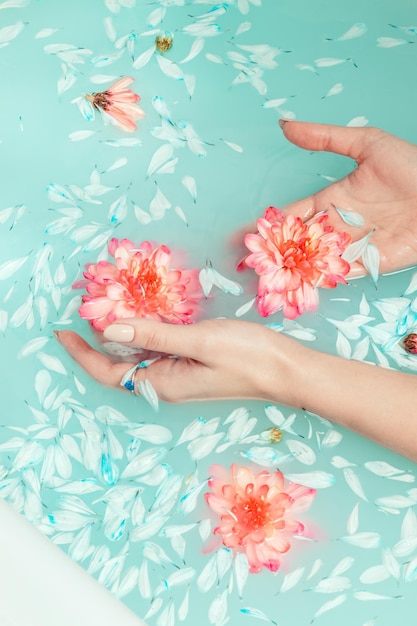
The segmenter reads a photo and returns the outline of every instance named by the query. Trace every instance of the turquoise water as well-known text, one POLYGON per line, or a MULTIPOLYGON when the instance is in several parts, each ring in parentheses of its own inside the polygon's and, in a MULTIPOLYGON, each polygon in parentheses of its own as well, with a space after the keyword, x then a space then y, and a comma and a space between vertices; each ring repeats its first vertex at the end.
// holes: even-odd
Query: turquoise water
MULTIPOLYGON (((295 542, 278 574, 251 575, 239 593, 235 566, 227 549, 204 554, 212 521, 203 499, 210 463, 251 463, 260 469, 268 462, 255 456, 261 433, 273 424, 263 403, 234 401, 170 406, 161 404, 158 414, 143 400, 100 387, 71 362, 53 338, 52 330, 71 327, 95 344, 92 330, 76 314, 78 293, 71 288, 86 263, 101 257, 111 236, 156 240, 184 253, 189 267, 204 267, 208 259, 219 272, 242 285, 243 295, 234 296, 214 287, 203 316, 231 316, 254 296, 252 277, 235 273, 236 253, 230 242, 237 229, 255 219, 270 203, 279 206, 313 192, 351 170, 352 164, 341 156, 307 153, 287 143, 277 125, 279 116, 341 124, 376 125, 416 143, 414 72, 417 55, 414 2, 271 0, 253 2, 113 1, 19 0, 0 3, 0 75, 4 91, 0 103, 0 153, 2 161, 0 284, 0 342, 3 360, 0 454, 0 494, 150 625, 195 624, 256 624, 262 619, 281 626, 310 624, 318 611, 317 624, 388 626, 401 615, 403 624, 413 624, 417 573, 415 464, 315 416, 299 412, 280 444, 263 446, 284 473, 302 475, 321 471, 326 480, 304 520, 313 530, 314 541, 295 542), (72 100, 105 88, 120 76, 131 75, 146 116, 132 136, 104 123, 99 115, 89 123, 72 100), (178 136, 181 123, 194 129, 198 141, 174 140, 174 172, 147 174, 152 155, 168 140, 160 139, 161 118, 153 103, 165 101, 178 136), (180 81, 162 71, 155 52, 145 66, 135 70, 133 61, 154 45, 155 33, 171 31, 174 45, 164 56, 183 77, 180 81), (273 61, 251 60, 252 82, 245 82, 230 53, 249 55, 247 45, 267 45, 273 61), (147 451, 156 453, 147 470, 133 477, 124 474, 129 461, 147 451), (161 219, 151 219, 150 206, 158 188, 171 204, 161 219), (309 448, 309 464, 290 454, 291 441, 301 439, 309 448), (386 477, 370 471, 372 461, 384 461, 399 470, 386 477), (235 437, 230 425, 246 424, 255 417, 248 440, 235 437), (108 190, 86 198, 92 173, 108 190), (285 577, 303 567, 295 586, 280 593, 285 577), (116 216, 109 209, 118 198, 126 198, 126 209, 116 216), (195 198, 181 181, 185 175, 196 180, 195 198), (191 423, 198 433, 194 448, 184 434, 191 423), (320 581, 341 575, 327 594, 320 581), (285 101, 269 109, 264 105, 275 98, 285 101), (124 139, 136 140, 137 146, 117 145, 124 139), (183 573, 183 582, 171 577, 174 572, 183 573), (191 49, 197 56, 184 62, 191 49), (198 36, 188 32, 199 26, 198 36)), ((402 273, 381 277, 376 288, 369 277, 322 294, 319 312, 286 324, 282 331, 321 349, 415 372, 417 365, 396 347, 389 354, 383 351, 379 333, 383 327, 394 337, 402 309, 415 298, 414 267, 402 273), (349 320, 358 313, 369 319, 356 326, 349 320)), ((243 318, 264 323, 253 308, 243 318)), ((285 418, 295 413, 286 407, 277 407, 285 418)), ((282 324, 280 313, 266 321, 282 324)))

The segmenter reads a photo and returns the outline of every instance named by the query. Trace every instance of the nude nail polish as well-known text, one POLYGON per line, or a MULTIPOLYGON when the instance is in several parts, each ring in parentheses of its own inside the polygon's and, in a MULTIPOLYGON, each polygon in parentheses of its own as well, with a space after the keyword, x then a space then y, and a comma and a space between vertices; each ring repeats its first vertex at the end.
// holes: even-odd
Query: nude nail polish
POLYGON ((134 329, 131 325, 125 324, 112 324, 105 329, 103 333, 104 337, 108 340, 122 343, 131 342, 134 338, 134 329))

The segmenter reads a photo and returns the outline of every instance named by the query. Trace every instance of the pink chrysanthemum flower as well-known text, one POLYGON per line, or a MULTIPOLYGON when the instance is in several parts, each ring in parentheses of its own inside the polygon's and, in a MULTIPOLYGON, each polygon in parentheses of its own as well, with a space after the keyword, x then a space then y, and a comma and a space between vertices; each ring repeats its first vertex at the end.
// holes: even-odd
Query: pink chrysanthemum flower
POLYGON ((115 264, 103 260, 87 266, 83 274, 85 279, 74 284, 74 288, 84 287, 88 294, 83 296, 79 313, 82 318, 89 320, 95 329, 102 331, 109 325, 119 319, 136 317, 149 318, 176 324, 189 324, 197 302, 202 296, 199 285, 197 269, 183 270, 170 268, 171 252, 166 245, 155 247, 147 240, 137 246, 129 240, 112 238, 109 243, 108 248, 110 254, 115 260, 115 264))
POLYGON ((211 477, 208 483, 211 491, 205 494, 206 502, 220 516, 220 523, 213 532, 220 535, 225 546, 239 552, 246 552, 251 573, 260 572, 264 566, 275 573, 279 568, 281 555, 289 550, 291 536, 303 534, 304 525, 292 516, 307 509, 315 496, 315 490, 293 483, 285 484, 283 474, 277 470, 272 474, 265 470, 256 475, 248 468, 233 464, 229 470, 219 465, 213 465, 210 469, 211 477))
POLYGON ((145 111, 135 103, 140 102, 140 96, 127 88, 134 80, 132 77, 123 77, 116 82, 103 92, 99 92, 91 94, 86 94, 85 98, 90 102, 95 109, 100 110, 112 118, 113 122, 123 130, 130 132, 134 132, 137 128, 135 120, 145 117, 145 111))
POLYGON ((334 231, 333 227, 327 223, 327 214, 321 213, 305 223, 298 217, 291 215, 286 216, 273 206, 265 210, 263 217, 257 220, 258 233, 245 235, 245 244, 251 252, 245 259, 246 265, 254 269, 259 276, 257 306, 261 315, 266 317, 282 309, 285 318, 294 319, 305 311, 312 312, 317 308, 319 299, 317 287, 334 288, 339 283, 346 283, 345 278, 351 267, 341 256, 352 239, 348 233, 334 231))

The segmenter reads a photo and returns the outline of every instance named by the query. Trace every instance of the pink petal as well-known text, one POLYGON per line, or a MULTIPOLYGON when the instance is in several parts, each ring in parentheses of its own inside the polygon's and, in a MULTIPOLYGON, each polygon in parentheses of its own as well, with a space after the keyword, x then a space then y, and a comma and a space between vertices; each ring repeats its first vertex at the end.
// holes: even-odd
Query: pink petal
POLYGON ((122 77, 110 86, 107 91, 110 92, 116 92, 125 89, 133 82, 134 82, 134 78, 130 77, 122 77))
POLYGON ((104 317, 112 310, 113 305, 112 301, 107 298, 96 298, 89 301, 84 301, 79 310, 79 314, 83 319, 92 320, 104 317))

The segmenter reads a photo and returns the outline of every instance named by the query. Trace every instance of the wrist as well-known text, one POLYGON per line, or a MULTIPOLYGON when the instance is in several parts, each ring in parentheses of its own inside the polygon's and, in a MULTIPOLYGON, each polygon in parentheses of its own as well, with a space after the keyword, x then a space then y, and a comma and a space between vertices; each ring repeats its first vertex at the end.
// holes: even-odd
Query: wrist
POLYGON ((308 401, 306 390, 310 367, 309 362, 317 355, 314 351, 283 335, 271 331, 274 335, 270 338, 268 356, 260 374, 262 378, 261 385, 261 396, 267 400, 285 404, 294 408, 305 408, 308 401))

